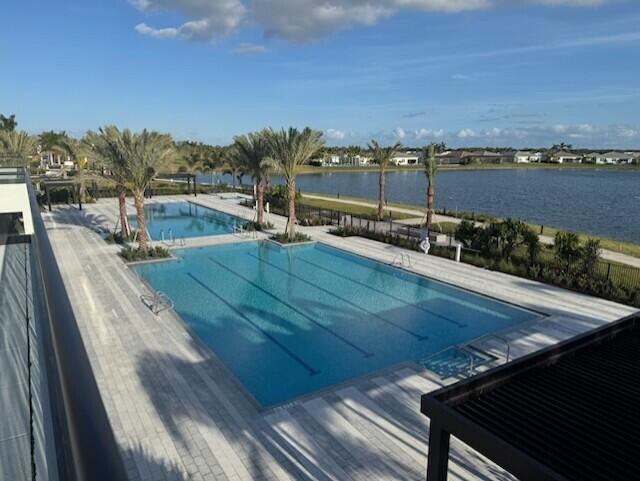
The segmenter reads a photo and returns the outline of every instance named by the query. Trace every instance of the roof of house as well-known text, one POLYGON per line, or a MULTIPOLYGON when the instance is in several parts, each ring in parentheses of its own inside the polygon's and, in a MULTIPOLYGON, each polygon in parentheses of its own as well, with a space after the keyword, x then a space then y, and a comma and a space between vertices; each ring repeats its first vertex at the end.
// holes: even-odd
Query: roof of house
POLYGON ((637 410, 640 405, 640 315, 636 314, 528 356, 488 372, 422 397, 422 412, 430 417, 432 422, 441 423, 445 430, 504 467, 517 477, 525 475, 522 479, 603 480, 635 480, 640 469, 640 417, 637 410))
POLYGON ((554 156, 559 157, 581 157, 581 155, 566 151, 558 151, 554 153, 554 156))

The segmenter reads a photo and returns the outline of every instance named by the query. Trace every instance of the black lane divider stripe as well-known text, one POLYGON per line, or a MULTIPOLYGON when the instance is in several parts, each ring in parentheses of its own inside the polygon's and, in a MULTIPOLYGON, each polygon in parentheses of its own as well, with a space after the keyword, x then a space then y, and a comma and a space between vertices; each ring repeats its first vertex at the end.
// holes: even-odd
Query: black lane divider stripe
POLYGON ((317 326, 326 331, 350 347, 364 355, 364 357, 372 357, 374 354, 367 351, 361 348, 339 334, 315 320, 290 304, 280 299, 276 296, 255 283, 212 258, 207 258, 212 262, 226 270, 249 284, 253 287, 259 290, 265 294, 308 320, 317 326))
MULTIPOLYGON (((348 276, 345 276, 332 270, 319 265, 298 256, 299 260, 334 275, 360 285, 381 294, 413 307, 424 312, 439 318, 456 326, 462 328, 468 327, 467 324, 459 322, 442 315, 408 302, 398 297, 354 279, 348 276)), ((384 271, 378 271, 385 273, 384 271)))
POLYGON ((283 269, 250 253, 247 254, 266 264, 287 274, 307 284, 340 300, 368 314, 385 323, 389 324, 421 341, 428 339, 430 336, 424 336, 407 329, 402 326, 360 306, 347 299, 332 292, 322 287, 283 269))
POLYGON ((274 337, 255 323, 237 308, 228 302, 214 291, 189 272, 187 275, 202 287, 228 307, 265 336, 308 371, 311 376, 321 373, 321 371, 315 369, 308 364, 274 337))

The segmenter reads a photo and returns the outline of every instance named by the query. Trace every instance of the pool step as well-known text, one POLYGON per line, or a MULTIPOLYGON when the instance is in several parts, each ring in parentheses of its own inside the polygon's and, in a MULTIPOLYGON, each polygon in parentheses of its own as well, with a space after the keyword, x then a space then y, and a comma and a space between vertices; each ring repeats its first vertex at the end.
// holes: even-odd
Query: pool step
POLYGON ((418 362, 419 365, 432 372, 442 379, 468 377, 477 373, 480 368, 496 360, 496 358, 487 353, 468 346, 452 346, 418 362))

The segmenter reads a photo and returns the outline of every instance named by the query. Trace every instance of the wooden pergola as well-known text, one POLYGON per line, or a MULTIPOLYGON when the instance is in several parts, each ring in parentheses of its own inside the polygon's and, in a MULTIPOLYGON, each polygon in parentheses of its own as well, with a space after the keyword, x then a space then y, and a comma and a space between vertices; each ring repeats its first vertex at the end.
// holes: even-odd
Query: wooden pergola
POLYGON ((72 203, 77 203, 80 211, 82 208, 82 201, 80 193, 81 187, 80 182, 73 180, 45 180, 41 181, 41 185, 44 190, 47 199, 48 209, 50 213, 52 210, 50 191, 58 189, 63 189, 67 190, 71 193, 72 203))

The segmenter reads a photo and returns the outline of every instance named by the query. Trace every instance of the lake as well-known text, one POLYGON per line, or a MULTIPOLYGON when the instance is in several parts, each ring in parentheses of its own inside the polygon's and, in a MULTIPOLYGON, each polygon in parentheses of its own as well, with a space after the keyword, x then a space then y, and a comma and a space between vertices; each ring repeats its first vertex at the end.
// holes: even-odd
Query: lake
MULTIPOLYGON (((640 170, 579 169, 573 170, 541 169, 512 169, 508 170, 483 170, 443 171, 438 174, 436 182, 436 207, 440 209, 470 211, 506 218, 511 217, 542 225, 556 227, 629 242, 640 243, 640 170)), ((322 193, 376 199, 378 194, 378 174, 374 172, 356 173, 334 173, 301 175, 297 179, 297 187, 303 192, 322 193)), ((426 183, 423 172, 390 172, 386 174, 386 198, 390 202, 425 205, 426 183)), ((282 183, 282 179, 275 177, 272 183, 282 183)), ((209 182, 209 177, 204 176, 201 180, 209 182)))

